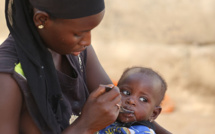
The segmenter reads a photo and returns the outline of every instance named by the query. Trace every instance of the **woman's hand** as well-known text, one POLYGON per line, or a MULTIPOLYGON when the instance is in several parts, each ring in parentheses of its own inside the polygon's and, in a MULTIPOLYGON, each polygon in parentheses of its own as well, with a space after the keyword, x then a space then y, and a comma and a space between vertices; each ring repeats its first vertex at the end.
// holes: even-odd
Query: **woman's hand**
POLYGON ((101 85, 95 90, 91 93, 82 110, 81 116, 76 120, 74 121, 72 125, 63 132, 63 134, 69 134, 73 133, 82 134, 93 134, 98 131, 104 128, 113 123, 117 119, 119 112, 119 108, 116 104, 122 105, 121 104, 121 97, 120 92, 118 87, 114 87, 111 83, 111 85, 101 85), (113 86, 113 87, 110 91, 106 92, 105 86, 106 88, 108 86, 113 86))
POLYGON ((118 117, 119 111, 117 104, 121 105, 121 97, 120 92, 118 87, 114 87, 111 83, 111 85, 101 85, 95 90, 91 93, 87 101, 84 106, 80 117, 68 128, 63 132, 63 134, 72 133, 88 134, 92 134, 98 131, 115 122, 116 118, 118 117), (108 86, 113 86, 113 87, 110 91, 106 92, 105 86, 106 88, 108 86))
POLYGON ((121 97, 120 92, 118 87, 113 87, 110 91, 106 92, 105 87, 108 86, 114 86, 112 85, 100 85, 99 88, 92 92, 89 97, 82 111, 82 113, 80 119, 80 120, 84 121, 83 127, 84 125, 86 129, 91 132, 95 132, 102 129, 111 124, 115 121, 119 113, 119 109, 116 105, 116 104, 120 104, 121 106, 121 97))

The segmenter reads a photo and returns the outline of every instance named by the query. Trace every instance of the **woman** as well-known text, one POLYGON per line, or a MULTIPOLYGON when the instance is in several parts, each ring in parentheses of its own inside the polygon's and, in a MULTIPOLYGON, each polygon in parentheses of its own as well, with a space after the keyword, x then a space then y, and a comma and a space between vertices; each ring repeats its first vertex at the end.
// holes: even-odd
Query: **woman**
POLYGON ((112 90, 106 93, 104 87, 113 85, 99 85, 101 84, 109 84, 111 81, 101 66, 98 60, 91 44, 91 30, 97 26, 103 18, 104 12, 104 0, 60 0, 6 0, 6 18, 8 27, 10 31, 10 35, 1 46, 0 51, 0 114, 0 133, 15 134, 19 133, 24 134, 37 134, 41 133, 48 134, 70 133, 79 134, 91 134, 109 125, 115 121, 119 112, 117 105, 122 103, 120 101, 121 96, 117 87, 112 88, 112 90), (69 126, 69 119, 74 116, 80 116, 69 126))

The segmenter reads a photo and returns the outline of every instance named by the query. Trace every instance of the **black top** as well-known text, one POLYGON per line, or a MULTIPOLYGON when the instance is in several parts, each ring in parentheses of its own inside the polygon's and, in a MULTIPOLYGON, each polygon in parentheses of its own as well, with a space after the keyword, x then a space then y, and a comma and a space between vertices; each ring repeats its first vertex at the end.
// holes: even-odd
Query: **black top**
MULTIPOLYGON (((82 62, 80 65, 79 56, 67 55, 66 56, 70 64, 70 69, 72 69, 75 74, 73 77, 67 75, 61 72, 57 71, 57 74, 62 92, 62 96, 58 96, 60 101, 61 100, 63 101, 65 105, 64 104, 65 111, 69 111, 68 113, 64 113, 64 111, 61 112, 63 112, 62 116, 63 116, 69 120, 70 116, 73 115, 79 116, 79 115, 84 104, 89 94, 86 85, 86 78, 85 65, 86 61, 87 49, 80 54, 81 62, 82 62)), ((27 80, 22 77, 16 72, 14 70, 15 65, 19 63, 20 62, 17 56, 17 52, 16 52, 14 39, 10 35, 5 42, 1 45, 0 46, 0 72, 2 72, 11 73, 19 85, 23 94, 26 105, 34 121, 42 132, 50 134, 55 134, 59 133, 59 132, 50 130, 48 126, 47 126, 44 118, 41 114, 39 110, 38 106, 35 102, 34 97, 32 97, 32 93, 28 85, 27 80)), ((60 123, 58 123, 58 128, 60 132, 63 128, 60 123)), ((56 117, 58 118, 60 122, 63 117, 62 117, 56 117)), ((55 116, 57 115, 52 115, 55 116)))

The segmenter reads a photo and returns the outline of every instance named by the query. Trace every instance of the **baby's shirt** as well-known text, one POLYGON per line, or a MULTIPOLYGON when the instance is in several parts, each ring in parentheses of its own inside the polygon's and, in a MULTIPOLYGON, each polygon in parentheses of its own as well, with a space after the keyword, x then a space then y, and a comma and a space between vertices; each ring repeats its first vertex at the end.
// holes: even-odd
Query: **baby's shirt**
POLYGON ((120 124, 116 122, 105 128, 96 133, 97 134, 155 134, 154 130, 148 127, 141 124, 142 125, 138 124, 139 125, 134 124, 130 126, 124 127, 126 126, 123 126, 120 124))

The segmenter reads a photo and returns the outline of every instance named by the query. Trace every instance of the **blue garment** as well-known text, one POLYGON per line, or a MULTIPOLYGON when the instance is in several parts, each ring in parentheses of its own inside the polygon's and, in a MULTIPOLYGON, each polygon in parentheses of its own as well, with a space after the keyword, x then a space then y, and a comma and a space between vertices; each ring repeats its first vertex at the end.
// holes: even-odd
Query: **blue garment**
POLYGON ((99 134, 155 134, 154 130, 149 128, 150 127, 147 127, 143 125, 133 125, 129 127, 122 127, 117 124, 119 123, 114 123, 109 126, 103 129, 96 133, 99 134))

